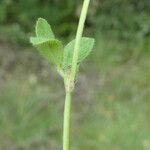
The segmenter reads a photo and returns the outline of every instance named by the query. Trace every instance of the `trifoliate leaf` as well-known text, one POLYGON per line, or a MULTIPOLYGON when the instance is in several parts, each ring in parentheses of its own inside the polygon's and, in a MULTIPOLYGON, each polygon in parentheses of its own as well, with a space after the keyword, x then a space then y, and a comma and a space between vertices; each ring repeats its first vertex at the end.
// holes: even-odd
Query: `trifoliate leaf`
MULTIPOLYGON (((78 55, 78 63, 79 63, 85 59, 89 54, 91 51, 94 45, 94 39, 92 38, 82 37, 80 44, 80 47, 78 55)), ((67 44, 64 49, 63 62, 63 68, 66 69, 70 66, 71 66, 72 61, 73 57, 74 46, 75 44, 75 40, 73 40, 67 44)))
POLYGON ((62 43, 58 40, 54 39, 50 39, 37 37, 32 37, 31 36, 30 41, 36 48, 37 46, 37 48, 41 55, 48 59, 48 60, 54 64, 57 64, 55 65, 60 66, 62 62, 63 54, 63 52, 62 47, 63 49, 62 43))
POLYGON ((54 39, 55 37, 50 26, 46 20, 42 18, 39 18, 36 23, 36 36, 38 37, 49 38, 54 39))

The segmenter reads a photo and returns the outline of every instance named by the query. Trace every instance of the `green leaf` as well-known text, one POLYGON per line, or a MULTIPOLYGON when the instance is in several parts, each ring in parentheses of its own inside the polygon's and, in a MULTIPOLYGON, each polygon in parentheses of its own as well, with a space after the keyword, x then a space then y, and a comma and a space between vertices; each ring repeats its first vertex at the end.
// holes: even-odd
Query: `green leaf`
MULTIPOLYGON (((82 37, 80 44, 80 49, 78 55, 78 63, 80 63, 82 61, 88 56, 92 49, 94 45, 94 39, 92 38, 82 37)), ((63 68, 66 69, 71 66, 72 61, 73 57, 74 46, 75 44, 75 40, 73 40, 67 44, 64 49, 63 62, 63 68)))
POLYGON ((36 36, 38 37, 49 38, 54 39, 55 37, 52 31, 51 27, 45 19, 41 18, 39 18, 36 23, 36 36))
POLYGON ((37 48, 41 55, 48 59, 48 60, 54 64, 57 64, 55 65, 60 66, 62 62, 63 54, 63 47, 62 43, 58 40, 54 39, 50 39, 37 37, 32 37, 31 36, 30 41, 36 48, 37 46, 37 48))
POLYGON ((61 42, 59 40, 55 39, 55 38, 50 26, 46 20, 42 18, 40 18, 37 20, 36 27, 36 37, 32 37, 31 36, 30 41, 36 48, 37 46, 37 48, 41 55, 48 59, 48 60, 54 64, 57 64, 55 65, 60 66, 62 64, 63 54, 63 46, 61 42))
MULTIPOLYGON (((39 37, 32 37, 31 36, 30 41, 33 45, 37 45, 42 43, 45 42, 49 41, 51 39, 39 37)), ((51 40, 53 40, 52 38, 51 40)))

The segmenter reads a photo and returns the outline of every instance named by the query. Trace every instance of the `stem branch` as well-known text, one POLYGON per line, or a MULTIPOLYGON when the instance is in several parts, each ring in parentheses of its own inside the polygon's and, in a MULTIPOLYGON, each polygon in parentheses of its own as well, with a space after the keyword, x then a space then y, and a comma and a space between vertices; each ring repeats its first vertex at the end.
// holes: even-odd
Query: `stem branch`
POLYGON ((80 42, 82 37, 84 25, 86 17, 89 4, 90 0, 84 0, 83 6, 82 8, 81 15, 79 21, 78 28, 77 30, 75 43, 73 57, 72 63, 71 74, 71 80, 74 81, 76 74, 77 66, 78 58, 78 54, 80 47, 80 42))

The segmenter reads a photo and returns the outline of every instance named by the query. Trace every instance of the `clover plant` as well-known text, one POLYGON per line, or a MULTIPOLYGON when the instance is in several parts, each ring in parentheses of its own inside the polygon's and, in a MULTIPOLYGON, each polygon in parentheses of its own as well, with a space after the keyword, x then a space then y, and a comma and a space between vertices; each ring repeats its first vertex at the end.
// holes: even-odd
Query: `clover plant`
POLYGON ((84 0, 83 7, 82 9, 76 36, 76 38, 68 43, 68 44, 64 46, 61 41, 56 38, 51 28, 51 27, 45 19, 41 18, 37 19, 35 30, 36 36, 30 38, 30 42, 36 47, 40 54, 44 57, 55 66, 58 72, 62 77, 64 80, 64 84, 66 95, 65 99, 64 112, 63 133, 63 150, 70 150, 69 145, 70 133, 69 135, 70 129, 70 123, 71 105, 71 101, 72 93, 74 89, 76 74, 77 76, 77 71, 79 67, 81 62, 89 55, 93 47, 94 43, 94 39, 92 38, 86 37, 82 37, 83 30, 87 12, 90 0, 84 0))

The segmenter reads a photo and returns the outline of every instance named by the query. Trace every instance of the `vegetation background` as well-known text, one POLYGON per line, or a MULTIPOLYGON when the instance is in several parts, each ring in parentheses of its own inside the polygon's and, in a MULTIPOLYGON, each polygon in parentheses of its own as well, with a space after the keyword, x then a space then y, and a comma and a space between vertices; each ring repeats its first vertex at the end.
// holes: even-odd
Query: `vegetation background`
MULTIPOLYGON (((150 0, 91 0, 91 2, 85 27, 84 34, 95 38, 96 42, 94 49, 92 53, 81 66, 74 98, 73 105, 71 139, 72 150, 150 150, 150 119, 149 115, 150 111, 150 18, 150 0)), ((35 22, 38 17, 42 17, 48 20, 57 36, 66 43, 70 40, 74 38, 82 4, 82 0, 1 0, 0 3, 0 150, 62 150, 62 126, 64 97, 63 82, 51 64, 50 64, 39 55, 29 42, 29 37, 33 34, 35 22)))

